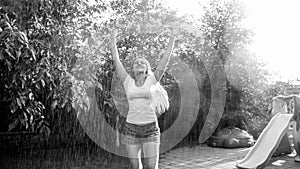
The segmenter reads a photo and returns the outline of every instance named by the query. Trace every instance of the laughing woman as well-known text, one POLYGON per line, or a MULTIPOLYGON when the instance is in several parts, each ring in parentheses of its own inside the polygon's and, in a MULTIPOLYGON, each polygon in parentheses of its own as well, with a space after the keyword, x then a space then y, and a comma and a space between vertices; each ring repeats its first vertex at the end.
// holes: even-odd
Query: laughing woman
POLYGON ((174 43, 174 38, 171 37, 165 53, 158 66, 157 67, 155 72, 152 72, 149 62, 142 56, 137 56, 132 62, 130 73, 128 74, 120 61, 116 45, 116 30, 110 36, 110 45, 113 59, 117 74, 119 77, 124 87, 127 97, 129 105, 128 113, 123 131, 124 137, 122 138, 122 142, 125 146, 133 169, 139 169, 141 166, 141 161, 142 151, 145 161, 145 168, 150 169, 158 169, 159 150, 160 140, 160 130, 158 124, 158 120, 155 111, 151 106, 151 100, 150 87, 158 82, 161 78, 169 62, 174 43))

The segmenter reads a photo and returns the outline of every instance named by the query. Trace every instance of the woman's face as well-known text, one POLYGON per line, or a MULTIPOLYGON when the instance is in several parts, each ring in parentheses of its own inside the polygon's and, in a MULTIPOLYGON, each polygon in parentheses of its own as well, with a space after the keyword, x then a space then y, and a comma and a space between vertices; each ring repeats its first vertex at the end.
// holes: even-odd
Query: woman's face
POLYGON ((134 61, 132 69, 134 70, 131 70, 135 73, 143 72, 144 74, 147 70, 147 65, 144 59, 140 58, 139 58, 134 61))

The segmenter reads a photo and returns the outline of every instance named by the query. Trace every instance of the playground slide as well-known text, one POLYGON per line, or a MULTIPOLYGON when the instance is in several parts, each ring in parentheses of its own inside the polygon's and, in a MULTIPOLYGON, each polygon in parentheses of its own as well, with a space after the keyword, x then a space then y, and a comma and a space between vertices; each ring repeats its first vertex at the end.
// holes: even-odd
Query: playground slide
POLYGON ((281 140, 288 130, 288 127, 291 119, 293 115, 291 114, 285 114, 277 113, 271 120, 268 125, 267 125, 263 131, 255 144, 250 150, 246 156, 242 160, 237 163, 237 168, 248 169, 254 169, 263 168, 276 150, 281 140))

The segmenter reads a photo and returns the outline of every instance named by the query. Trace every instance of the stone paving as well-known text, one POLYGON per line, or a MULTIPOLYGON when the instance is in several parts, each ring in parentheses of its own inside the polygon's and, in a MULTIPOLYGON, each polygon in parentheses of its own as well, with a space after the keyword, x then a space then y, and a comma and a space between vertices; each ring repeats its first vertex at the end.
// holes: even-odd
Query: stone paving
MULTIPOLYGON (((230 149, 214 148, 209 147, 205 145, 198 145, 200 146, 195 146, 191 148, 186 147, 175 149, 165 154, 160 160, 159 165, 160 169, 195 169, 199 168, 204 169, 236 169, 236 165, 237 161, 243 159, 249 150, 249 148, 230 149)), ((294 158, 290 155, 281 155, 283 156, 273 157, 265 168, 266 169, 283 169, 281 168, 288 169, 300 169, 300 163, 294 162, 294 158)))

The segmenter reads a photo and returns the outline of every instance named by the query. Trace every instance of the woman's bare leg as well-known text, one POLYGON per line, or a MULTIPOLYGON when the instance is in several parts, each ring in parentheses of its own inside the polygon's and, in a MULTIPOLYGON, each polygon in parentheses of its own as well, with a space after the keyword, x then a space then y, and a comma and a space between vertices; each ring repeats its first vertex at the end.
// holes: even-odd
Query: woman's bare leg
POLYGON ((159 143, 151 142, 146 142, 148 143, 143 143, 143 147, 142 147, 143 149, 145 161, 145 166, 146 168, 144 169, 158 169, 159 153, 159 145, 160 145, 159 143))
POLYGON ((129 159, 130 159, 130 162, 132 166, 132 169, 142 169, 141 156, 141 147, 142 149, 141 145, 137 145, 139 144, 135 145, 126 145, 126 147, 129 159))

